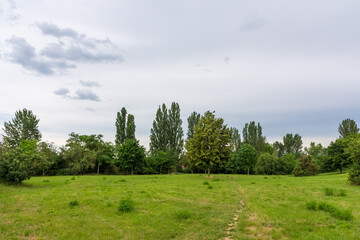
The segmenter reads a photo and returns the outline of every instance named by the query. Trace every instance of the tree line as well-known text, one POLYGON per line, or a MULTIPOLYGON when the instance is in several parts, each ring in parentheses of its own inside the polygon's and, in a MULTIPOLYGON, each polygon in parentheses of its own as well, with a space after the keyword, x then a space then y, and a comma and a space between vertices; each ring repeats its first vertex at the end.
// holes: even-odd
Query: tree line
POLYGON ((4 122, 4 132, 0 146, 0 179, 9 182, 20 182, 35 175, 116 174, 160 174, 176 172, 193 173, 221 173, 244 174, 265 174, 270 175, 293 174, 297 176, 314 175, 320 172, 327 172, 349 170, 349 180, 355 184, 360 184, 360 138, 359 129, 355 121, 350 119, 343 120, 338 127, 339 137, 327 147, 311 142, 310 147, 303 148, 301 135, 289 133, 284 136, 282 140, 271 143, 267 142, 260 124, 253 121, 245 124, 242 130, 242 136, 237 128, 227 126, 223 119, 215 116, 215 112, 207 111, 202 115, 194 111, 187 119, 188 126, 186 137, 182 128, 179 103, 173 102, 168 109, 165 103, 158 107, 150 132, 150 147, 148 152, 138 141, 135 134, 136 130, 135 117, 123 107, 116 115, 115 124, 115 143, 104 141, 102 134, 81 135, 74 132, 70 133, 65 145, 58 148, 52 144, 41 140, 42 136, 38 128, 39 120, 30 110, 24 109, 15 112, 15 117, 8 122, 4 122))

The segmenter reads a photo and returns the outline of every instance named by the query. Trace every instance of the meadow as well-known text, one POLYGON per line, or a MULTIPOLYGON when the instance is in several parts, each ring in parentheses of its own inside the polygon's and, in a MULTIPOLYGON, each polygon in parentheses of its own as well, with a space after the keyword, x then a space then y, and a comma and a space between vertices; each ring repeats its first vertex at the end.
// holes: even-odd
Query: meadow
POLYGON ((347 174, 328 174, 310 177, 276 176, 214 175, 210 178, 201 174, 173 175, 109 176, 104 175, 33 177, 19 185, 8 185, 0 183, 0 239, 312 239, 360 239, 360 212, 359 207, 360 187, 347 184, 347 174))

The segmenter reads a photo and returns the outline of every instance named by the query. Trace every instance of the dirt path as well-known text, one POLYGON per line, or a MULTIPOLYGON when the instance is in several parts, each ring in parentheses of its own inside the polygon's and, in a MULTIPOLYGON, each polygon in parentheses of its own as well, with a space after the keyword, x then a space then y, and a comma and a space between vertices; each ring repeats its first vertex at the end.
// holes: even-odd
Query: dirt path
POLYGON ((241 200, 239 202, 239 207, 235 213, 234 214, 233 220, 228 224, 227 231, 227 236, 223 239, 226 240, 231 240, 234 232, 232 231, 235 230, 237 228, 239 221, 239 216, 242 212, 244 207, 244 202, 245 201, 241 200))

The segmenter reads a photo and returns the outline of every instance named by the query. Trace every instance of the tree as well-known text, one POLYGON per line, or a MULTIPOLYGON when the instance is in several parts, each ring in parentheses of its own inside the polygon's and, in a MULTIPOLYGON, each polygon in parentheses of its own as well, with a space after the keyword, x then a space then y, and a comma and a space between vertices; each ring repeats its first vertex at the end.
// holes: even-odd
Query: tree
POLYGON ((18 146, 22 140, 30 140, 30 141, 34 140, 39 141, 41 138, 41 134, 38 128, 39 119, 33 114, 31 110, 23 109, 24 110, 19 110, 15 112, 15 117, 10 121, 4 123, 4 128, 3 128, 5 135, 3 135, 5 145, 7 145, 13 148, 18 146))
POLYGON ((301 136, 298 134, 293 135, 293 134, 288 133, 287 135, 283 137, 283 145, 284 143, 285 154, 289 153, 293 153, 296 157, 300 157, 301 156, 302 142, 301 136))
POLYGON ((276 150, 277 154, 277 155, 279 158, 285 155, 285 147, 283 143, 276 141, 273 144, 273 148, 276 150))
POLYGON ((233 152, 235 152, 240 148, 241 142, 241 137, 239 133, 238 129, 237 129, 233 127, 230 128, 231 134, 231 148, 233 152))
POLYGON ((131 175, 133 175, 135 170, 136 173, 137 172, 142 172, 145 162, 145 149, 142 145, 141 147, 138 140, 132 139, 127 139, 124 144, 118 147, 118 164, 119 168, 123 171, 130 171, 131 175))
POLYGON ((349 173, 349 177, 348 178, 351 183, 356 185, 360 185, 360 137, 358 133, 351 138, 347 147, 344 152, 349 155, 349 158, 353 163, 352 167, 349 173))
POLYGON ((195 126, 197 125, 200 119, 201 116, 202 115, 194 111, 187 119, 188 124, 187 139, 189 139, 193 137, 194 131, 195 126))
POLYGON ((156 114, 156 118, 153 122, 153 126, 151 130, 150 141, 150 150, 153 154, 159 151, 167 152, 168 148, 168 116, 167 109, 165 104, 163 104, 161 108, 159 107, 156 114))
POLYGON ((354 134, 359 133, 359 129, 355 121, 350 119, 344 119, 340 125, 339 123, 338 133, 339 131, 340 138, 344 138, 352 134, 354 134))
POLYGON ((262 154, 261 154, 256 164, 255 171, 256 174, 275 175, 276 173, 276 169, 277 165, 276 160, 277 160, 275 156, 269 153, 264 153, 262 154))
POLYGON ((313 160, 318 163, 318 164, 320 168, 320 172, 325 172, 330 170, 334 168, 333 167, 329 167, 327 159, 327 149, 322 146, 322 144, 316 144, 315 142, 311 142, 309 148, 305 147, 305 152, 309 155, 310 155, 313 160))
POLYGON ((298 161, 298 162, 293 172, 295 176, 306 176, 317 175, 319 170, 319 168, 316 162, 312 161, 311 157, 308 155, 303 155, 298 161))
POLYGON ((356 136, 357 135, 349 136, 345 138, 340 138, 335 141, 336 142, 331 142, 327 149, 327 156, 325 161, 324 166, 326 170, 330 171, 338 169, 340 171, 340 175, 342 173, 343 169, 351 165, 352 161, 349 159, 350 155, 345 151, 348 147, 354 136, 355 138, 356 136))
POLYGON ((183 150, 184 146, 182 123, 182 121, 180 115, 180 108, 178 103, 172 102, 171 107, 168 112, 168 142, 170 151, 177 160, 178 160, 180 155, 183 150))
POLYGON ((0 161, 0 178, 7 182, 11 182, 18 183, 22 182, 24 180, 30 179, 34 174, 34 162, 38 160, 39 156, 37 149, 37 144, 36 140, 21 140, 18 146, 14 148, 10 148, 5 152, 4 152, 0 161))
POLYGON ((263 149, 265 142, 266 138, 263 136, 262 135, 262 128, 260 124, 260 123, 257 124, 257 126, 253 120, 252 122, 248 123, 246 123, 244 128, 243 129, 243 142, 251 145, 256 149, 259 154, 263 149))
POLYGON ((126 126, 126 135, 125 139, 131 139, 135 140, 136 139, 135 136, 135 128, 136 130, 135 121, 134 115, 130 114, 128 114, 126 126))
POLYGON ((247 144, 242 144, 240 148, 238 150, 232 157, 230 163, 227 167, 227 170, 231 171, 232 173, 236 173, 249 174, 253 172, 256 162, 257 162, 258 154, 255 148, 251 145, 246 143, 247 144))
POLYGON ((221 118, 216 118, 213 112, 207 111, 200 119, 198 124, 196 125, 193 137, 187 140, 185 147, 189 158, 196 166, 202 166, 207 169, 208 177, 210 176, 210 170, 211 166, 225 166, 229 160, 231 151, 230 143, 231 139, 231 132, 224 123, 224 120, 221 118))
POLYGON ((136 128, 134 115, 130 114, 127 115, 127 111, 124 106, 121 110, 121 112, 117 112, 117 116, 115 125, 116 127, 115 145, 120 145, 124 143, 126 139, 136 139, 135 136, 135 130, 136 128))
POLYGON ((45 142, 39 142, 38 145, 39 158, 34 162, 34 169, 36 174, 45 176, 45 175, 52 166, 56 163, 58 156, 57 150, 53 144, 45 142))

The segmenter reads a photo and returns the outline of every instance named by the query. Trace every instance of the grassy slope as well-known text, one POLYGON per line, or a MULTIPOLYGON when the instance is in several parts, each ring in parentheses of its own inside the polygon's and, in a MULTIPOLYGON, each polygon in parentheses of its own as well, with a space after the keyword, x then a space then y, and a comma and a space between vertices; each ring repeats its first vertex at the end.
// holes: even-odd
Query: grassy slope
POLYGON ((346 175, 336 174, 302 178, 286 176, 266 176, 216 175, 210 180, 201 175, 123 176, 81 176, 71 180, 70 176, 60 177, 34 177, 19 186, 9 186, 0 184, 0 239, 171 239, 220 239, 225 237, 228 223, 232 222, 236 211, 241 208, 237 227, 233 234, 233 239, 360 239, 360 211, 359 207, 360 187, 351 186, 346 183, 346 175), (354 217, 351 221, 337 220, 328 213, 321 211, 311 211, 306 209, 305 205, 308 200, 324 201, 337 206, 351 209, 354 217), (135 211, 128 213, 119 214, 117 208, 119 200, 130 197, 135 203, 135 211), (325 196, 324 188, 345 189, 348 196, 325 196), (78 200, 81 205, 71 208, 68 203, 73 200, 78 200), (208 189, 208 185, 203 185, 206 180, 214 189, 208 189), (239 204, 239 200, 244 200, 244 208, 239 204))

